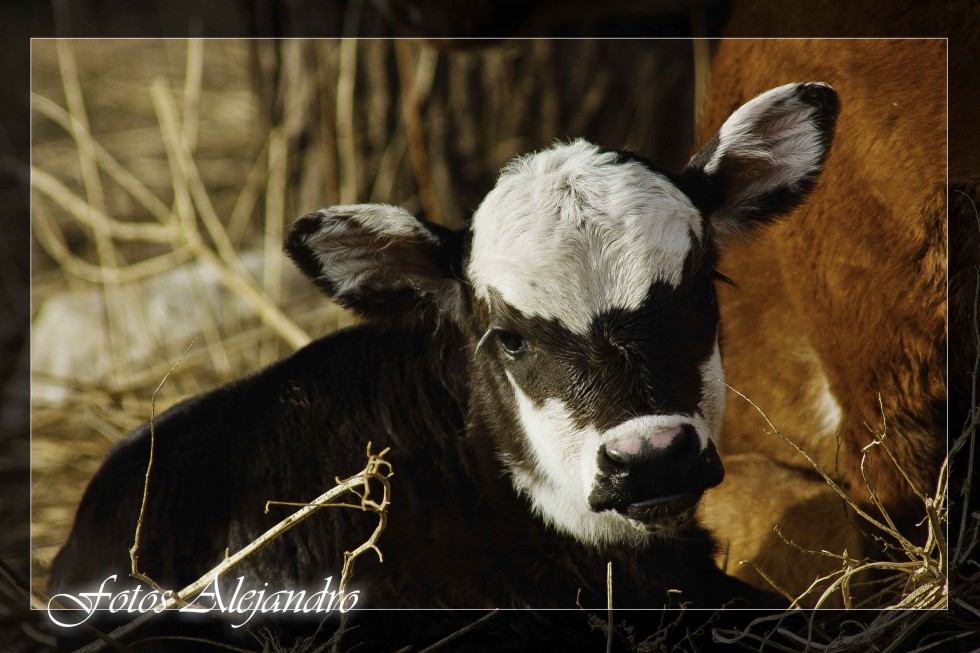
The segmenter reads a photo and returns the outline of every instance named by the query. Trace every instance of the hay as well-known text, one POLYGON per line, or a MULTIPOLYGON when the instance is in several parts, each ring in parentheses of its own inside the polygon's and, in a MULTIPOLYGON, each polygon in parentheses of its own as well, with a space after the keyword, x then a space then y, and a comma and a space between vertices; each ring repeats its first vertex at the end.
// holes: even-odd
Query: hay
MULTIPOLYGON (((314 311, 317 299, 313 292, 289 293, 292 307, 308 326, 300 327, 284 311, 282 256, 278 244, 266 247, 258 282, 238 255, 249 242, 240 224, 253 220, 257 196, 265 191, 270 240, 278 238, 284 223, 285 163, 281 145, 274 153, 241 124, 238 143, 229 148, 224 130, 200 129, 201 118, 214 122, 229 105, 240 103, 248 89, 250 109, 240 107, 236 113, 254 120, 256 99, 241 74, 224 78, 229 96, 207 107, 206 100, 220 95, 220 84, 201 93, 201 79, 215 77, 214 68, 226 68, 229 60, 212 61, 206 75, 202 43, 186 42, 186 68, 180 110, 165 76, 167 57, 125 76, 142 90, 144 102, 133 108, 157 117, 157 147, 146 148, 151 132, 128 125, 113 134, 115 154, 94 135, 86 113, 101 117, 106 106, 85 112, 81 88, 91 93, 102 87, 91 79, 79 82, 73 48, 86 51, 85 61, 111 61, 131 55, 132 42, 36 43, 36 88, 47 88, 44 65, 54 50, 68 100, 66 108, 37 90, 32 97, 40 134, 49 122, 66 131, 74 141, 77 151, 35 149, 32 176, 36 240, 48 256, 35 257, 34 278, 60 269, 63 283, 34 284, 34 306, 37 313, 57 298, 73 315, 96 304, 92 321, 85 321, 103 342, 102 357, 68 366, 55 378, 34 367, 34 584, 43 584, 47 565, 60 542, 64 541, 78 495, 110 445, 147 418, 147 393, 161 377, 161 364, 191 340, 165 341, 167 316, 150 314, 144 284, 193 261, 184 293, 169 303, 188 312, 178 317, 203 335, 203 342, 191 352, 161 402, 166 406, 274 360, 284 352, 280 339, 290 350, 310 340, 307 330, 318 322, 333 328, 351 320, 324 302, 314 311), (214 182, 213 165, 244 171, 245 184, 237 194, 214 182), (142 179, 126 158, 132 152, 142 160, 152 156, 156 172, 142 179), (37 400, 44 385, 60 385, 65 399, 44 405, 37 400), (216 205, 232 207, 237 242, 225 230, 216 205), (253 172, 262 153, 277 193, 253 172), (217 158, 208 158, 211 133, 222 134, 217 158), (133 332, 162 338, 134 348, 133 332), (81 170, 72 176, 63 158, 79 157, 81 170), (221 291, 215 291, 205 268, 215 274, 221 291), (161 182, 159 169, 170 171, 165 185, 161 182), (66 452, 66 433, 74 437, 66 452), (100 375, 86 373, 105 366, 100 375), (126 136, 137 146, 128 150, 126 136)), ((80 333, 46 333, 39 339, 35 320, 35 346, 46 348, 35 360, 45 360, 53 346, 78 351, 80 333)), ((247 58, 247 45, 222 43, 220 49, 233 52, 230 62, 247 58)), ((163 42, 143 47, 163 50, 163 42)))

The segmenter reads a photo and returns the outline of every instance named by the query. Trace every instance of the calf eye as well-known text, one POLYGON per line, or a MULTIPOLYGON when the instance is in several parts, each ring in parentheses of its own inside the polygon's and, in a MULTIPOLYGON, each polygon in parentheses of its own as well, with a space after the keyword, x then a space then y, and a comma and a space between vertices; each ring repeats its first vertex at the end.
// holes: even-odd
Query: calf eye
POLYGON ((527 348, 526 341, 519 335, 509 331, 498 330, 495 332, 499 343, 503 350, 511 357, 515 357, 525 352, 527 348))

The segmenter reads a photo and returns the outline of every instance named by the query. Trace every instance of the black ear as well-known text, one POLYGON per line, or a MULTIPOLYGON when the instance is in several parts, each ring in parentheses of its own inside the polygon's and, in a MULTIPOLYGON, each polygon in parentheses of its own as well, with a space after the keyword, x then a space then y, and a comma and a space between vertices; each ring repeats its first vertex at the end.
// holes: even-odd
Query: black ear
POLYGON ((681 184, 710 221, 716 234, 745 233, 755 225, 768 222, 797 206, 811 190, 821 170, 831 143, 839 107, 838 95, 828 84, 815 82, 784 85, 761 94, 738 109, 728 118, 718 131, 692 159, 681 175, 681 184))
POLYGON ((286 252, 303 272, 334 301, 368 319, 394 318, 411 311, 435 312, 438 317, 460 318, 466 306, 466 295, 458 272, 462 267, 462 234, 420 220, 401 208, 377 203, 331 207, 306 215, 292 225, 284 246, 286 252))

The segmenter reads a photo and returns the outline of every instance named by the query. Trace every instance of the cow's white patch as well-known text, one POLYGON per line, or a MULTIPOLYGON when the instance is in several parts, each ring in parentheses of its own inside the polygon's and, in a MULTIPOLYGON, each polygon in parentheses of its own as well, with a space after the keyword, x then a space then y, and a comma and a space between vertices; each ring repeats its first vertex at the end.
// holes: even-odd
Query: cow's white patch
POLYGON ((602 433, 593 427, 580 428, 576 426, 569 410, 560 400, 548 398, 539 407, 524 393, 508 371, 507 377, 515 393, 521 423, 529 442, 529 450, 538 474, 530 474, 518 470, 513 473, 513 482, 516 489, 528 497, 536 514, 555 529, 590 545, 622 543, 639 546, 650 536, 646 527, 614 511, 593 512, 587 501, 598 473, 597 456, 601 445, 613 440, 689 424, 697 431, 703 449, 714 436, 706 419, 699 415, 650 415, 633 418, 602 433))
MULTIPOLYGON (((724 416, 726 391, 724 370, 722 365, 720 349, 716 338, 713 353, 707 361, 701 365, 700 370, 702 382, 702 399, 699 405, 700 412, 704 419, 706 431, 714 441, 718 441, 724 416)), ((702 446, 706 446, 706 441, 702 440, 702 446)))
POLYGON ((585 334, 594 315, 614 308, 635 309, 641 305, 652 282, 658 280, 678 287, 693 236, 703 238, 702 219, 690 200, 667 179, 638 162, 615 163, 617 155, 579 140, 512 161, 502 172, 497 183, 474 214, 472 248, 467 273, 477 297, 488 300, 491 286, 500 292, 504 300, 527 315, 556 319, 573 332, 585 334))
POLYGON ((767 171, 745 179, 737 188, 732 188, 729 203, 736 204, 743 198, 763 195, 782 186, 791 186, 819 167, 826 148, 825 135, 813 120, 818 110, 799 99, 799 84, 788 84, 770 90, 749 101, 732 114, 720 128, 718 145, 704 169, 707 174, 715 173, 724 157, 736 157, 740 159, 756 159, 766 164, 762 169, 767 171))
POLYGON ((347 219, 356 223, 369 231, 386 238, 428 242, 432 244, 438 244, 438 238, 427 229, 408 211, 400 207, 385 204, 376 203, 372 204, 341 205, 319 211, 326 215, 333 214, 343 216, 349 216, 347 219))
POLYGON ((615 512, 592 512, 587 500, 594 474, 585 478, 581 474, 583 459, 594 458, 602 437, 595 428, 580 429, 576 427, 567 408, 558 399, 547 399, 540 407, 536 407, 508 372, 507 377, 514 391, 518 406, 520 421, 529 440, 529 448, 539 474, 528 474, 518 470, 513 473, 513 482, 516 490, 529 498, 534 511, 544 522, 584 543, 592 545, 616 543, 627 543, 638 546, 649 536, 636 524, 615 512))
POLYGON ((408 283, 403 275, 383 273, 383 247, 377 243, 393 242, 438 244, 438 239, 430 232, 410 213, 399 207, 381 204, 360 204, 325 208, 318 211, 324 218, 321 228, 305 237, 305 246, 314 253, 322 271, 321 276, 327 278, 333 286, 335 295, 340 296, 357 289, 369 278, 373 288, 398 288, 408 283), (372 236, 378 242, 371 242, 372 236))
POLYGON ((829 384, 825 376, 821 372, 817 381, 819 388, 813 404, 813 410, 817 417, 817 421, 822 435, 830 437, 836 436, 843 418, 843 411, 830 389, 829 384))

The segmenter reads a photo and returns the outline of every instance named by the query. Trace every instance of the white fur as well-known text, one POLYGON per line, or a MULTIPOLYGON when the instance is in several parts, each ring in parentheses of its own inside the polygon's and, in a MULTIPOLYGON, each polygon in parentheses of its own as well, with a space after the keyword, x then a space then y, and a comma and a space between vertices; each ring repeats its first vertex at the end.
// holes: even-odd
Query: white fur
MULTIPOLYGON (((702 383, 702 399, 699 408, 706 425, 706 431, 714 441, 718 441, 724 416, 726 391, 724 370, 722 365, 720 349, 716 338, 714 350, 710 358, 700 368, 702 383)), ((706 446, 706 442, 702 440, 702 446, 706 446)))
POLYGON ((416 217, 406 210, 400 207, 384 204, 357 204, 337 206, 319 210, 323 215, 348 215, 349 219, 370 231, 381 236, 393 239, 424 241, 433 244, 438 244, 438 239, 418 221, 416 217))
POLYGON ((371 285, 376 288, 387 286, 394 288, 405 285, 408 281, 401 275, 385 275, 378 255, 383 252, 383 248, 367 247, 361 252, 342 241, 344 236, 366 231, 376 236, 379 240, 438 243, 437 238, 430 232, 411 214, 402 208, 383 204, 360 204, 326 208, 319 211, 326 219, 320 229, 306 237, 306 247, 314 252, 322 270, 334 286, 336 295, 341 295, 363 284, 366 277, 370 276, 371 285), (333 245, 334 239, 341 239, 340 243, 333 245))
POLYGON ((639 546, 647 535, 642 527, 614 511, 592 512, 587 501, 594 473, 585 480, 576 472, 581 469, 583 460, 595 456, 601 436, 595 429, 577 429, 567 408, 557 399, 549 399, 539 408, 524 394, 511 375, 507 373, 518 403, 520 419, 530 443, 530 450, 537 468, 545 477, 544 481, 519 471, 512 474, 515 490, 529 497, 534 511, 544 522, 584 543, 592 545, 627 542, 639 546))
POLYGON ((821 374, 818 381, 819 385, 819 390, 813 405, 813 411, 817 415, 822 435, 829 437, 835 437, 843 419, 843 410, 832 393, 825 375, 821 374))
POLYGON ((788 84, 767 91, 748 102, 733 113, 720 128, 718 146, 703 170, 709 174, 713 174, 726 156, 736 156, 743 159, 758 159, 767 163, 767 173, 759 174, 733 190, 728 202, 735 203, 744 198, 762 195, 781 186, 791 186, 819 165, 825 150, 822 134, 812 119, 817 109, 797 99, 799 84, 788 84), (774 103, 783 103, 777 109, 774 103))
POLYGON ((715 435, 708 421, 699 415, 647 415, 634 418, 603 432, 591 427, 581 429, 576 426, 569 410, 557 399, 549 398, 539 407, 535 406, 508 371, 507 377, 514 390, 519 412, 519 418, 529 442, 529 450, 537 469, 545 478, 517 471, 512 476, 516 490, 528 496, 537 515, 559 531, 590 545, 621 543, 640 545, 648 535, 647 527, 614 511, 593 512, 588 502, 598 471, 597 456, 601 445, 616 439, 689 424, 693 425, 699 436, 702 450, 715 435))
POLYGON ((654 279, 677 287, 681 280, 683 263, 691 245, 691 234, 702 238, 702 219, 688 198, 669 181, 637 162, 615 164, 615 153, 602 153, 595 145, 579 140, 512 161, 502 172, 495 188, 490 192, 474 215, 472 249, 467 274, 477 296, 488 300, 491 286, 501 293, 504 300, 527 315, 554 318, 575 333, 586 333, 593 316, 613 308, 638 309, 654 279))

